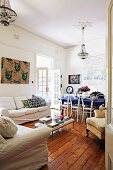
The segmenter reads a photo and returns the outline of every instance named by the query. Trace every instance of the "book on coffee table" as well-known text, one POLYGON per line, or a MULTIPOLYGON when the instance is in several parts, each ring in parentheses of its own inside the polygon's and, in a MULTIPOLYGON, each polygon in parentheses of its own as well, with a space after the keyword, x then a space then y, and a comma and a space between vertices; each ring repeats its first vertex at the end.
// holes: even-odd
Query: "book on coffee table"
POLYGON ((51 127, 53 127, 51 128, 58 126, 59 124, 60 123, 53 122, 51 123, 46 126, 51 127))
POLYGON ((35 128, 39 128, 40 127, 45 126, 47 125, 37 122, 39 123, 35 123, 35 128))
POLYGON ((39 119, 39 122, 42 123, 47 123, 51 121, 53 119, 50 117, 43 117, 39 119))

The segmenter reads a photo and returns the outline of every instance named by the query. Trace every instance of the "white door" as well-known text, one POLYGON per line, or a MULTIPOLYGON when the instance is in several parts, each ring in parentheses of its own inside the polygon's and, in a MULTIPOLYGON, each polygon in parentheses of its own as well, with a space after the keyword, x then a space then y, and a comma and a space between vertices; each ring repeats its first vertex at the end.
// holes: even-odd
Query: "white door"
POLYGON ((49 80, 48 78, 49 82, 49 95, 51 99, 51 103, 52 107, 56 107, 54 106, 57 105, 61 102, 59 101, 60 95, 60 70, 49 70, 49 80))
POLYGON ((48 68, 45 67, 41 67, 37 69, 37 94, 45 98, 46 97, 48 96, 48 89, 49 91, 48 86, 48 68))
POLYGON ((106 23, 107 29, 107 58, 108 78, 108 97, 107 102, 108 100, 107 108, 107 112, 106 127, 105 144, 105 164, 106 170, 113 170, 113 0, 107 0, 107 25, 106 23))
POLYGON ((37 72, 37 93, 38 95, 43 97, 46 98, 46 97, 51 100, 51 105, 54 106, 59 104, 60 92, 60 70, 48 70, 48 68, 44 67, 38 67, 37 72))

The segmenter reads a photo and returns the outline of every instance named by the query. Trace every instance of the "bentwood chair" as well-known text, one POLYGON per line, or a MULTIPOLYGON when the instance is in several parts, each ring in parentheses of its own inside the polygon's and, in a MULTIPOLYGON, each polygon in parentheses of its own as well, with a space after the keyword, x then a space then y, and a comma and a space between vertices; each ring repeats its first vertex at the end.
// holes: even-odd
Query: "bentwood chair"
POLYGON ((92 113, 94 109, 93 106, 93 101, 90 97, 88 100, 90 100, 88 103, 84 101, 83 97, 82 100, 82 111, 83 109, 82 118, 82 123, 84 119, 84 118, 88 116, 88 113, 91 118, 92 114, 92 113), (89 103, 90 103, 90 104, 89 105, 89 103))

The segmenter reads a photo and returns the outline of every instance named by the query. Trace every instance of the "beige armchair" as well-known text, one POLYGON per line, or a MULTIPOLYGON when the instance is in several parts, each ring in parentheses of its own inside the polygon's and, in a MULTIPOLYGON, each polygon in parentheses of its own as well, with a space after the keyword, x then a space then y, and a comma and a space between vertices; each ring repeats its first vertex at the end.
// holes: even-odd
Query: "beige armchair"
POLYGON ((105 112, 107 111, 103 110, 94 110, 95 116, 96 117, 91 117, 86 119, 87 126, 86 131, 87 133, 87 137, 89 137, 89 131, 93 133, 95 135, 100 139, 100 146, 101 148, 102 140, 105 139, 105 112))

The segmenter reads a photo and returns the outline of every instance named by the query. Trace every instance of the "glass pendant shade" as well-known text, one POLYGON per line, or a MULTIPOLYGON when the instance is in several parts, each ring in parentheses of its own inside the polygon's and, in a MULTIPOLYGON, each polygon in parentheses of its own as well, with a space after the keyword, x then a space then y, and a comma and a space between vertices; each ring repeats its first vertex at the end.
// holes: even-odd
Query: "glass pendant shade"
POLYGON ((11 9, 11 8, 9 0, 0 0, 0 24, 4 25, 2 26, 7 26, 13 22, 15 22, 17 15, 15 11, 11 9))
POLYGON ((84 40, 84 31, 85 27, 82 27, 82 42, 80 52, 79 54, 78 52, 78 56, 82 59, 86 59, 88 56, 89 55, 86 51, 84 40))
POLYGON ((85 48, 85 44, 81 44, 81 50, 79 54, 78 52, 78 57, 79 55, 81 59, 85 59, 88 55, 88 53, 87 53, 85 48))

